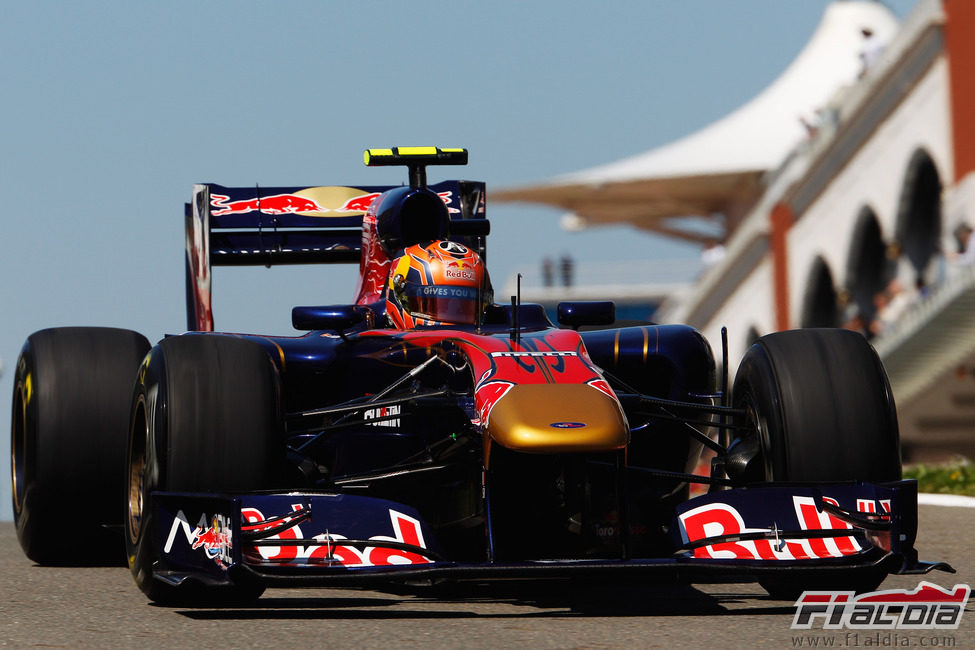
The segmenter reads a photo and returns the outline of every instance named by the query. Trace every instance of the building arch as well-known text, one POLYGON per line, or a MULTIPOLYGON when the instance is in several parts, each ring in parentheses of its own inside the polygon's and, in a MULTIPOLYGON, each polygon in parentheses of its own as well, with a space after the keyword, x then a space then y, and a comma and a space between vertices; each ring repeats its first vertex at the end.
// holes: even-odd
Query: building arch
POLYGON ((837 293, 832 274, 827 263, 820 255, 813 262, 808 275, 806 285, 807 289, 804 297, 800 323, 802 328, 817 327, 838 327, 840 323, 840 314, 838 308, 837 293))
POLYGON ((887 244, 884 242, 878 218, 872 208, 864 205, 857 217, 847 259, 846 279, 845 286, 848 297, 847 302, 851 313, 845 315, 844 320, 848 321, 854 318, 859 318, 864 329, 873 321, 876 315, 875 297, 884 290, 896 272, 896 261, 889 260, 887 244))
POLYGON ((925 149, 916 149, 909 161, 902 186, 895 231, 895 239, 905 260, 910 264, 914 280, 920 286, 938 280, 932 277, 932 263, 941 252, 942 208, 941 204, 942 182, 933 160, 925 149))

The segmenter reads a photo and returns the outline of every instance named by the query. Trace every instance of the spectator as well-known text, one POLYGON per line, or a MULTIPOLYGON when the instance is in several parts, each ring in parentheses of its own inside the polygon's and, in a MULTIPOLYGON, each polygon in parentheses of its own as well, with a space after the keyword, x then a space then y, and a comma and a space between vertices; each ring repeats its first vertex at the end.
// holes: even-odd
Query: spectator
POLYGON ((542 271, 543 285, 546 287, 552 287, 554 283, 554 271, 552 259, 546 256, 542 262, 542 271))
POLYGON ((876 310, 875 316, 870 328, 870 333, 876 336, 890 331, 891 327, 896 323, 908 307, 916 301, 917 294, 907 290, 899 280, 894 277, 888 284, 884 291, 878 293, 874 299, 876 310))
POLYGON ((573 283, 574 264, 572 258, 567 254, 562 256, 560 263, 560 267, 562 282, 564 287, 571 287, 573 283))
POLYGON ((962 266, 968 265, 975 261, 975 246, 971 246, 971 237, 973 230, 967 223, 963 222, 954 229, 953 234, 956 242, 957 250, 954 261, 957 265, 962 266))
POLYGON ((882 333, 883 327, 883 321, 881 316, 887 308, 888 300, 886 290, 881 290, 874 294, 872 301, 874 310, 873 317, 867 326, 867 337, 872 338, 882 333))

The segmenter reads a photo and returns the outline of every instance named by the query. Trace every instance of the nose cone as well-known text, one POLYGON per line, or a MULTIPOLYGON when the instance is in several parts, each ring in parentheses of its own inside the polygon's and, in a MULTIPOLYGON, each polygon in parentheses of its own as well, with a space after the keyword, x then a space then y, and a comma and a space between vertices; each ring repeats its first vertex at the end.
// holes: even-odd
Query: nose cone
POLYGON ((624 448, 629 443, 629 427, 617 401, 602 391, 585 384, 527 384, 512 387, 498 402, 491 411, 487 431, 492 441, 512 450, 540 453, 568 453, 608 451, 624 448))

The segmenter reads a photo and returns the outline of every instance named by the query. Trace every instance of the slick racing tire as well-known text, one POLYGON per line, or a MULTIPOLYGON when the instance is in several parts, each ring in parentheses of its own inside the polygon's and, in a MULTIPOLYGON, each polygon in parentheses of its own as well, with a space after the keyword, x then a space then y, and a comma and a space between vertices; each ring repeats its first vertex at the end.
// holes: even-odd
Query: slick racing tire
MULTIPOLYGON (((895 407, 887 376, 876 353, 861 334, 840 329, 806 329, 775 333, 762 337, 748 350, 739 367, 733 387, 733 404, 747 411, 750 432, 738 442, 759 452, 755 462, 750 465, 748 481, 825 482, 856 480, 874 482, 895 481, 901 478, 900 445, 895 407)), ((768 578, 759 582, 775 597, 792 598, 809 588, 842 588, 868 591, 880 584, 887 572, 879 569, 851 574, 847 583, 839 584, 812 577, 807 580, 768 578)))
POLYGON ((760 338, 747 352, 738 369, 732 391, 734 406, 748 410, 749 420, 760 444, 763 472, 760 481, 888 481, 901 479, 899 435, 894 402, 883 366, 870 344, 859 333, 837 329, 803 329, 776 333, 760 338))
POLYGON ((153 578, 153 569, 165 562, 157 538, 158 529, 174 523, 157 521, 152 506, 152 492, 231 493, 274 488, 279 473, 278 457, 283 458, 283 418, 280 408, 280 379, 265 349, 255 342, 219 335, 185 335, 164 339, 143 362, 132 398, 131 434, 128 451, 128 487, 126 497, 125 541, 130 568, 139 587, 149 598, 161 604, 233 604, 257 599, 265 588, 242 579, 214 587, 186 581, 178 586, 153 578))
POLYGON ((117 494, 124 481, 129 407, 132 384, 141 361, 150 347, 146 337, 128 330, 88 327, 67 327, 41 330, 31 335, 24 345, 15 370, 11 424, 11 465, 13 512, 18 539, 28 558, 41 565, 91 565, 120 564, 124 558, 121 531, 124 514, 117 494))

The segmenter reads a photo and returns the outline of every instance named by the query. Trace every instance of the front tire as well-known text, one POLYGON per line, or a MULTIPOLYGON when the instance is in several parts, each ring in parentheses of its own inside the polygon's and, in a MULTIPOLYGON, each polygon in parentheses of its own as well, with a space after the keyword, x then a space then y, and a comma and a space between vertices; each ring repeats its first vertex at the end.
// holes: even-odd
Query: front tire
MULTIPOLYGON (((732 390, 734 406, 747 410, 751 432, 735 442, 740 448, 757 452, 741 477, 747 481, 826 482, 855 481, 876 482, 896 481, 901 478, 900 448, 896 411, 887 376, 876 353, 862 335, 847 330, 809 329, 774 333, 759 339, 748 351, 740 365, 732 390)), ((874 590, 887 575, 886 567, 876 567, 840 577, 812 572, 803 577, 765 578, 758 582, 775 598, 796 599, 804 590, 845 589, 861 592, 874 590)))
POLYGON ((127 556, 136 583, 151 600, 165 604, 241 602, 258 598, 264 587, 253 584, 232 584, 226 587, 204 588, 200 585, 181 585, 177 587, 153 578, 153 569, 164 560, 156 543, 156 526, 172 523, 155 521, 151 498, 154 491, 213 493, 233 493, 277 487, 279 459, 283 457, 283 419, 280 407, 280 382, 276 369, 264 349, 255 342, 221 335, 187 335, 164 339, 143 363, 133 397, 128 462, 127 516, 125 521, 127 556))
POLYGON ((149 348, 149 341, 139 333, 121 329, 88 327, 69 327, 40 330, 28 337, 17 362, 13 389, 11 440, 11 465, 13 512, 18 539, 27 557, 41 565, 96 565, 121 563, 123 550, 121 531, 123 516, 117 492, 124 479, 130 391, 139 365, 149 348))
POLYGON ((749 349, 739 367, 733 387, 733 402, 736 407, 746 409, 760 448, 763 472, 753 478, 769 481, 841 481, 854 480, 876 482, 899 480, 901 476, 899 436, 895 406, 885 371, 875 351, 859 333, 836 329, 806 329, 774 333, 761 338, 749 349))

